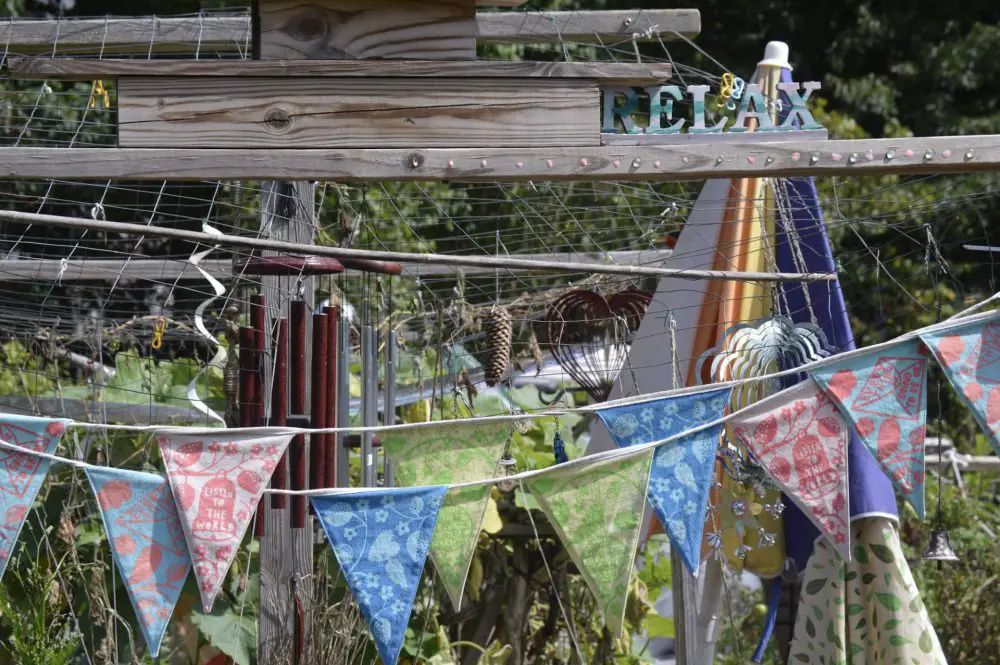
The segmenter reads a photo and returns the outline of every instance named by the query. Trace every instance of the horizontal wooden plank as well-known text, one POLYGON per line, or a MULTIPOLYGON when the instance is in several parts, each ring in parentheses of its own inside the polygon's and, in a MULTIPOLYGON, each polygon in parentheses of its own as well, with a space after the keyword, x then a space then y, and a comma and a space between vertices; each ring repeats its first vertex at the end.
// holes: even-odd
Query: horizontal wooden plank
POLYGON ((590 79, 605 83, 636 85, 654 85, 670 79, 671 69, 669 64, 615 63, 599 62, 539 62, 478 60, 464 61, 406 60, 355 60, 351 61, 321 60, 268 61, 262 60, 148 60, 16 57, 8 59, 9 75, 13 79, 62 80, 91 80, 124 77, 251 77, 255 78, 330 77, 398 78, 403 77, 436 78, 497 78, 590 79))
MULTIPOLYGON (((0 260, 0 282, 29 281, 113 281, 119 278, 151 281, 171 284, 179 280, 190 280, 205 281, 204 277, 191 263, 181 260, 131 258, 127 260, 121 259, 71 259, 64 263, 60 259, 11 258, 0 260)), ((205 259, 199 265, 215 278, 224 280, 230 278, 231 262, 227 259, 205 259)))
POLYGON ((120 147, 263 148, 401 147, 593 146, 600 144, 600 101, 598 87, 589 81, 522 79, 194 79, 167 78, 121 78, 118 90, 119 143, 120 147))
MULTIPOLYGON (((64 268, 61 259, 20 258, 0 261, 0 282, 45 281, 60 281, 64 283, 90 281, 114 281, 119 278, 172 284, 177 281, 204 281, 204 277, 187 261, 143 258, 119 259, 71 259, 64 268)), ((647 249, 600 252, 545 253, 528 255, 514 254, 513 258, 543 262, 590 263, 608 262, 613 264, 632 265, 659 264, 671 255, 670 249, 647 249)), ((454 277, 460 272, 467 277, 495 277, 498 268, 475 266, 412 265, 404 267, 402 272, 409 276, 427 278, 454 277)), ((232 263, 230 259, 205 259, 199 265, 216 278, 224 281, 232 278, 232 263)), ((501 273, 546 272, 546 269, 504 268, 501 273)), ((345 275, 358 275, 362 273, 346 265, 345 275)))
MULTIPOLYGON (((424 252, 407 252, 336 247, 291 242, 270 238, 217 234, 167 227, 63 216, 0 210, 0 219, 13 223, 81 230, 92 230, 138 237, 155 237, 286 254, 300 254, 330 257, 343 261, 347 259, 364 259, 374 261, 388 261, 406 265, 427 264, 458 266, 492 267, 496 269, 541 267, 537 261, 518 259, 511 256, 471 256, 464 254, 449 255, 424 252)), ((784 281, 830 281, 838 279, 836 273, 785 273, 679 269, 649 266, 553 262, 546 265, 550 271, 565 273, 589 273, 654 277, 669 276, 696 279, 759 281, 765 282, 784 281)))
MULTIPOLYGON (((204 55, 222 53, 249 55, 251 42, 250 14, 204 14, 191 17, 148 17, 39 20, 11 18, 0 22, 0 41, 10 53, 55 53, 59 55, 167 54, 199 51, 204 55)), ((593 43, 606 44, 631 39, 634 33, 641 42, 697 37, 701 29, 700 12, 695 9, 641 9, 620 11, 544 12, 479 12, 476 18, 477 43, 593 43)))
POLYGON ((640 9, 634 10, 543 12, 482 12, 477 15, 477 42, 524 43, 552 42, 559 43, 582 43, 606 45, 624 41, 654 42, 696 37, 701 31, 700 11, 696 9, 640 9))
POLYGON ((999 135, 814 141, 797 141, 789 134, 785 140, 772 143, 737 143, 620 147, 468 149, 343 149, 305 150, 49 148, 0 147, 0 178, 86 180, 119 179, 142 180, 319 180, 368 182, 384 180, 434 181, 447 180, 475 182, 544 180, 613 181, 619 180, 674 181, 756 176, 812 176, 1000 172, 1000 139, 999 135))

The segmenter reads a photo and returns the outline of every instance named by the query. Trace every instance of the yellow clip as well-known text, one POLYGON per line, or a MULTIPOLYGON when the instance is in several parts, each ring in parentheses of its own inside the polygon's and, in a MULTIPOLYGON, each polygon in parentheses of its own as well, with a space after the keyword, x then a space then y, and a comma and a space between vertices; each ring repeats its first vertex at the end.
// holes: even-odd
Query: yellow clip
POLYGON ((162 347, 163 336, 166 329, 167 323, 166 318, 161 316, 156 321, 154 325, 154 331, 152 343, 151 345, 152 349, 157 350, 162 347))
POLYGON ((110 98, 109 93, 101 80, 93 82, 93 89, 90 101, 90 108, 92 109, 96 108, 97 99, 100 98, 103 104, 104 109, 110 109, 110 98))
POLYGON ((730 99, 733 94, 733 87, 735 82, 735 78, 733 74, 727 72, 722 75, 720 85, 719 98, 717 104, 720 108, 726 104, 726 100, 730 99))

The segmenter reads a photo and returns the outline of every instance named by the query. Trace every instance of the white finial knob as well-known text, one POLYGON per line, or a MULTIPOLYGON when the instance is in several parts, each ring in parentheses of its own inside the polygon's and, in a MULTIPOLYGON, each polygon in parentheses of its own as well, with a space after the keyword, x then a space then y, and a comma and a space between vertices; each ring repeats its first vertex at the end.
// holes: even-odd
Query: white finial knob
POLYGON ((777 41, 767 42, 764 53, 764 58, 758 63, 758 67, 770 66, 775 67, 780 67, 791 71, 792 67, 788 61, 789 51, 789 46, 784 42, 777 41))

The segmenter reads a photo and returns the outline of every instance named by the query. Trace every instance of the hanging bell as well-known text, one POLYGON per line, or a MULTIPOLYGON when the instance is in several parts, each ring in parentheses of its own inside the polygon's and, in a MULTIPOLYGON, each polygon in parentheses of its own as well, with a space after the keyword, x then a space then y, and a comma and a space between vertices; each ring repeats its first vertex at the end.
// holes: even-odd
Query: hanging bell
POLYGON ((928 546, 923 555, 923 560, 938 561, 952 561, 950 562, 960 561, 951 544, 949 536, 947 531, 943 529, 936 529, 931 532, 928 546))

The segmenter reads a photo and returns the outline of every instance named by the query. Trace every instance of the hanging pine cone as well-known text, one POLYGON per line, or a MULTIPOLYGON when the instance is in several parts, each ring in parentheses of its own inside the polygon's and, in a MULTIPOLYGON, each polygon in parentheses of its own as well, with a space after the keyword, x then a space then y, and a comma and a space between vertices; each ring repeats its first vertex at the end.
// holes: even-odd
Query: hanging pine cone
POLYGON ((501 306, 494 306, 487 316, 485 324, 488 345, 485 372, 485 381, 488 386, 495 386, 503 379, 507 372, 511 351, 513 329, 512 318, 507 309, 501 306))

